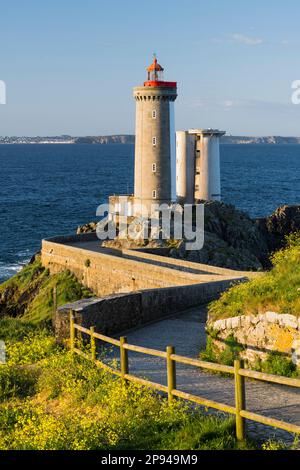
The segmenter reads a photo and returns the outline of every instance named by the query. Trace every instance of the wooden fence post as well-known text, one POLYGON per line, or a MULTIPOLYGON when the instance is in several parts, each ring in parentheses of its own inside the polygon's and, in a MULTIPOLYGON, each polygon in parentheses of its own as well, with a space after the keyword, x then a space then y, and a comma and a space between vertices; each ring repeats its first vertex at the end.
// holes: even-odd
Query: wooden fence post
POLYGON ((69 314, 70 322, 70 349, 72 353, 74 352, 75 342, 75 335, 74 318, 73 312, 74 311, 70 310, 70 316, 69 314))
POLYGON ((125 385, 127 382, 124 378, 125 375, 129 373, 128 351, 128 350, 124 348, 124 344, 128 343, 127 342, 127 337, 120 337, 120 362, 122 378, 122 379, 125 385))
POLYGON ((57 289, 56 284, 53 288, 53 316, 52 321, 53 325, 55 325, 55 321, 57 306, 57 289))
POLYGON ((244 367, 243 361, 238 359, 234 361, 234 369, 235 391, 235 395, 236 417, 236 436, 238 441, 241 441, 245 439, 245 420, 240 414, 241 410, 245 410, 246 405, 245 394, 245 378, 239 374, 239 370, 244 367))
POLYGON ((175 361, 171 359, 171 355, 176 353, 175 352, 175 348, 172 346, 168 346, 166 351, 167 353, 167 374, 168 394, 168 400, 170 404, 172 402, 174 398, 172 392, 176 387, 176 363, 175 361))
POLYGON ((91 327, 90 328, 91 333, 90 336, 90 340, 91 354, 91 358, 93 362, 96 360, 96 342, 94 334, 95 332, 95 327, 93 326, 91 327))

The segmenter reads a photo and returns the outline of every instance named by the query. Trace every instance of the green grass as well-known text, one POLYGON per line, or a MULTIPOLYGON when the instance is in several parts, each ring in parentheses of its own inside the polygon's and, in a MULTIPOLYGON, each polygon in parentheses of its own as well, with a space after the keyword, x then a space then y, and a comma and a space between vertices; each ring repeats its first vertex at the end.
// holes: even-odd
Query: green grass
POLYGON ((273 268, 269 271, 254 279, 248 282, 237 285, 231 288, 221 295, 220 299, 210 304, 209 309, 209 318, 213 321, 218 319, 244 315, 263 313, 269 310, 281 313, 287 313, 300 316, 300 232, 290 235, 287 239, 287 247, 275 253, 272 257, 273 268))
POLYGON ((224 342, 224 349, 220 350, 214 346, 214 341, 215 337, 214 330, 207 335, 206 347, 200 354, 200 358, 205 361, 211 362, 233 366, 234 360, 239 358, 242 350, 244 349, 243 346, 238 343, 233 336, 234 335, 229 335, 227 339, 224 342))
POLYGON ((53 289, 56 288, 57 296, 57 306, 63 305, 63 304, 92 296, 91 291, 82 286, 77 280, 75 276, 68 270, 62 272, 54 275, 50 275, 49 270, 44 268, 41 264, 39 256, 33 263, 26 266, 18 273, 0 286, 0 315, 21 316, 25 320, 37 323, 50 320, 53 314, 53 289))
POLYGON ((295 378, 300 378, 300 371, 292 361, 292 360, 288 358, 277 352, 273 352, 268 355, 265 361, 258 361, 253 365, 253 369, 269 374, 277 375, 295 378))
POLYGON ((7 364, 0 366, 0 449, 34 450, 55 449, 107 449, 111 450, 142 449, 252 449, 257 446, 251 442, 240 444, 235 439, 233 420, 214 415, 208 416, 198 409, 193 411, 186 403, 179 400, 170 406, 165 398, 148 389, 134 384, 124 387, 120 379, 96 368, 91 362, 72 354, 57 345, 50 329, 7 318, 0 320, 0 339, 5 340, 7 348, 7 364))

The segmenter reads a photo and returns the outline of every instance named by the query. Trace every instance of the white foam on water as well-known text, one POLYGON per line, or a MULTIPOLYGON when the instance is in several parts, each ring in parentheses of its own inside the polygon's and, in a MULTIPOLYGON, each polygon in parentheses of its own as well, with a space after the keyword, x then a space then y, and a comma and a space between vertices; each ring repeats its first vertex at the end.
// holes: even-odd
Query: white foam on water
MULTIPOLYGON (((13 276, 17 273, 30 261, 30 257, 28 257, 24 258, 17 262, 13 263, 9 263, 1 262, 0 260, 0 283, 1 283, 13 276)), ((28 252, 27 255, 28 256, 28 252)))

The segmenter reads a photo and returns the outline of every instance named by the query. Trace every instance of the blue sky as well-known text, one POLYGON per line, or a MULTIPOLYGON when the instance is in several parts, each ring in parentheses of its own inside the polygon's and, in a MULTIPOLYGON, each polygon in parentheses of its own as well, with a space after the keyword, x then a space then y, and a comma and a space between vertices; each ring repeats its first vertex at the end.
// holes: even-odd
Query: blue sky
POLYGON ((297 0, 274 1, 197 0, 149 1, 124 0, 106 1, 99 0, 71 1, 0 0, 0 79, 7 83, 7 105, 0 105, 0 135, 48 135, 61 134, 82 135, 134 133, 134 101, 132 97, 132 87, 141 84, 145 77, 145 68, 151 61, 153 52, 157 53, 159 62, 165 67, 165 79, 178 81, 178 96, 175 106, 177 129, 196 127, 219 127, 232 134, 247 135, 300 135, 300 107, 291 103, 291 82, 300 78, 300 43, 299 28, 300 4, 297 0))

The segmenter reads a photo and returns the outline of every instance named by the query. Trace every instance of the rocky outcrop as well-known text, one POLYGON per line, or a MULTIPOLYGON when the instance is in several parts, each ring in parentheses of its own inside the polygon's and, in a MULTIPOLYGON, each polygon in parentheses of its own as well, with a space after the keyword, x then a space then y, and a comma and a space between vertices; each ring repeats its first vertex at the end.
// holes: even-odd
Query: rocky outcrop
MULTIPOLYGON (((143 241, 121 240, 120 238, 113 241, 106 241, 104 245, 116 248, 133 248, 137 247, 158 248, 168 248, 168 256, 206 264, 240 270, 262 270, 270 267, 269 257, 271 253, 281 248, 284 244, 285 236, 300 229, 300 206, 281 206, 271 215, 263 219, 252 220, 247 214, 236 209, 233 205, 229 205, 222 202, 212 201, 199 201, 205 204, 205 222, 204 227, 205 233, 203 249, 187 251, 185 240, 173 240, 150 239, 143 241)), ((77 233, 85 233, 96 230, 96 221, 77 228, 77 233)))
POLYGON ((205 232, 203 249, 199 250, 187 251, 185 240, 181 242, 178 248, 171 249, 170 256, 196 262, 235 269, 244 270, 262 270, 268 257, 268 251, 266 243, 261 233, 258 229, 254 221, 246 214, 236 209, 233 205, 229 205, 222 202, 212 201, 199 201, 205 204, 205 219, 204 226, 205 232))
POLYGON ((300 231, 300 205, 291 205, 293 206, 283 205, 275 210, 273 214, 265 218, 257 219, 256 224, 267 243, 268 249, 270 253, 278 250, 285 245, 285 237, 293 232, 300 231))

